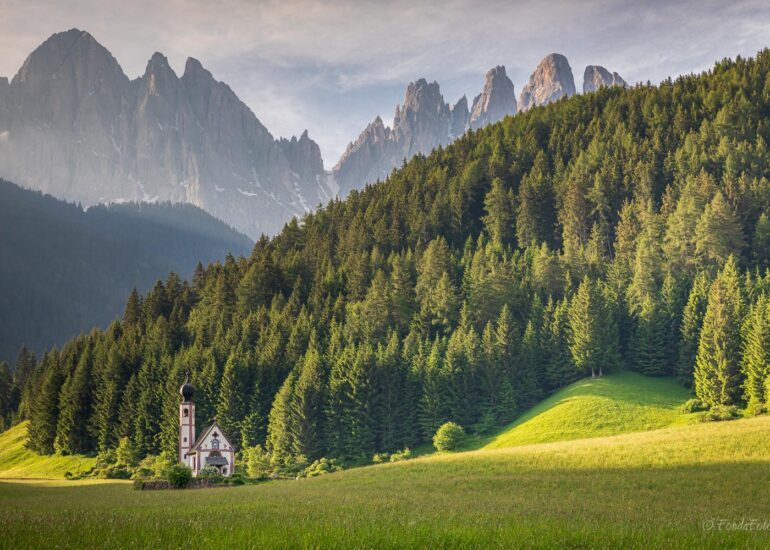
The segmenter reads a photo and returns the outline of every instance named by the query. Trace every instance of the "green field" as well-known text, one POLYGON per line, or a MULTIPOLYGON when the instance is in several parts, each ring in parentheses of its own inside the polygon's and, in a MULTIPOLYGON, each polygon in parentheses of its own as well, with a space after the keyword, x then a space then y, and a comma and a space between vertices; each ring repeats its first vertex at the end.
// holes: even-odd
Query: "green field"
POLYGON ((405 462, 355 469, 311 479, 268 482, 257 486, 190 491, 137 492, 126 482, 0 481, 0 546, 5 547, 174 547, 207 545, 346 548, 455 547, 491 546, 510 547, 679 547, 702 548, 732 546, 766 548, 770 543, 770 531, 718 530, 719 521, 764 521, 770 518, 770 418, 762 417, 727 423, 708 423, 624 435, 428 457, 405 462))
POLYGON ((689 391, 670 378, 653 378, 626 371, 622 371, 601 378, 581 380, 561 390, 528 411, 494 437, 486 444, 486 448, 502 448, 526 444, 569 440, 651 430, 698 421, 696 415, 680 413, 679 407, 691 396, 689 391))
POLYGON ((69 471, 75 474, 89 469, 95 464, 95 459, 81 456, 40 456, 24 447, 27 431, 27 423, 24 422, 0 434, 0 479, 5 478, 63 478, 65 473, 69 471))
MULTIPOLYGON (((688 395, 669 380, 647 379, 623 372, 598 380, 584 380, 560 391, 492 439, 487 448, 469 452, 435 455, 404 462, 353 469, 317 478, 224 489, 148 492, 134 491, 129 483, 109 481, 0 480, 0 548, 57 546, 62 547, 173 547, 192 546, 368 548, 545 547, 676 547, 705 548, 770 546, 770 529, 728 529, 733 523, 770 522, 770 417, 761 417, 721 423, 693 423, 693 415, 680 414, 676 408, 688 395)), ((62 468, 85 467, 87 459, 69 457, 37 458, 21 448, 24 426, 0 435, 0 445, 15 440, 13 450, 3 449, 0 464, 2 476, 61 474, 62 468)))

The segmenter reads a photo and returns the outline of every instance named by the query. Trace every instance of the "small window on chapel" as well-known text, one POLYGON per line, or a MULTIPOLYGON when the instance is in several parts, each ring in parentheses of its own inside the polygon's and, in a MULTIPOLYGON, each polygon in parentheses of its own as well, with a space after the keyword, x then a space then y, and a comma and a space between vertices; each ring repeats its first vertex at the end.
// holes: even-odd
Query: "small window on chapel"
POLYGON ((189 413, 188 409, 185 408, 183 411, 183 417, 188 417, 189 413))
POLYGON ((185 437, 183 438, 183 442, 187 443, 185 442, 187 442, 187 437, 185 437))

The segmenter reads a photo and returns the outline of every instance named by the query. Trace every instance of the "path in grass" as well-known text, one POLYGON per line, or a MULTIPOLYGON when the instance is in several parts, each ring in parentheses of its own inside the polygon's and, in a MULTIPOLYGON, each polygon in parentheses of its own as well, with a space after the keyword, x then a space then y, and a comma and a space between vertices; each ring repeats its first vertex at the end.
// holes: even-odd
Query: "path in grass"
POLYGON ((58 479, 64 478, 66 472, 78 473, 89 469, 95 464, 95 459, 76 455, 70 456, 41 456, 31 451, 24 446, 27 436, 28 422, 24 422, 0 434, 0 478, 35 478, 58 479))
POLYGON ((622 371, 594 379, 584 379, 564 388, 526 412, 498 434, 483 442, 484 448, 502 448, 526 444, 568 440, 652 430, 670 426, 690 423, 696 420, 698 416, 679 412, 680 405, 691 397, 689 391, 670 378, 653 378, 626 371, 622 371))

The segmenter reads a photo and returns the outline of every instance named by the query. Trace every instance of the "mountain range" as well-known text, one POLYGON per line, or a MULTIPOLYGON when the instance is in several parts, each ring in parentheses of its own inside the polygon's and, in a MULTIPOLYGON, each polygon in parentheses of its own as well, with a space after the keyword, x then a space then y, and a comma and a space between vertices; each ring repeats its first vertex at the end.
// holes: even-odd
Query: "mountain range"
MULTIPOLYGON (((402 105, 397 105, 391 129, 378 115, 348 147, 331 171, 325 171, 319 148, 306 131, 299 137, 277 139, 225 83, 217 81, 197 60, 189 57, 180 78, 160 52, 152 55, 143 75, 131 81, 111 53, 86 32, 76 29, 54 34, 31 53, 13 79, 0 78, 0 176, 26 187, 87 206, 103 203, 171 201, 194 204, 255 239, 262 233, 274 234, 293 217, 299 217, 327 201, 385 177, 404 160, 447 144, 463 134, 517 113, 576 93, 573 74, 565 56, 551 53, 538 65, 518 100, 504 66, 497 66, 487 71, 482 90, 470 105, 465 95, 451 105, 444 100, 438 83, 420 79, 408 85, 402 105)), ((588 66, 585 73, 584 91, 592 91, 602 86, 626 85, 620 76, 598 66, 588 66)))

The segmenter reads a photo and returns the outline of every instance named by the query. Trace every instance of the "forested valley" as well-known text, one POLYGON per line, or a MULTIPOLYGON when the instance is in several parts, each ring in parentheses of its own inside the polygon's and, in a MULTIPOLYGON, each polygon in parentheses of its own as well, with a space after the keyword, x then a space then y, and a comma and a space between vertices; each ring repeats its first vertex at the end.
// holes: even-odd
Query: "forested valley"
POLYGON ((528 111, 466 135, 447 147, 408 161, 387 179, 290 223, 275 238, 258 240, 249 258, 230 257, 197 269, 189 282, 172 273, 145 295, 130 294, 123 315, 105 330, 84 334, 38 359, 23 351, 15 368, 0 367, 0 401, 5 425, 29 418, 29 447, 41 453, 107 454, 128 446, 137 457, 158 456, 176 460, 179 388, 187 372, 194 387, 199 425, 214 417, 240 449, 280 470, 294 471, 324 456, 351 464, 426 442, 448 420, 478 434, 508 422, 553 391, 580 378, 628 368, 650 376, 673 376, 692 389, 701 406, 727 418, 739 408, 763 414, 770 392, 770 82, 770 50, 751 59, 724 60, 707 73, 627 89, 607 88, 528 111))

